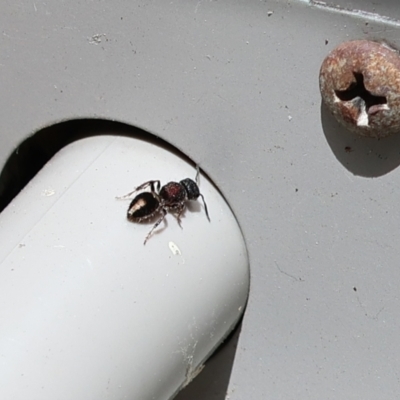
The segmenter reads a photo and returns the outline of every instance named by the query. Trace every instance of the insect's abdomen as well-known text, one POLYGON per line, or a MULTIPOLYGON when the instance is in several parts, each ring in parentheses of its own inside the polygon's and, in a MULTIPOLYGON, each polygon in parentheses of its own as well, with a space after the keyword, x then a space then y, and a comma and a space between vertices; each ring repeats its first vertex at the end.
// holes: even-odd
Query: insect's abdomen
POLYGON ((186 200, 186 193, 185 189, 180 183, 174 182, 169 182, 169 183, 162 187, 159 193, 159 195, 163 200, 166 206, 173 205, 175 205, 186 200))
POLYGON ((160 204, 158 199, 150 192, 144 192, 137 195, 131 202, 127 212, 127 217, 129 221, 135 222, 139 222, 145 219, 153 217, 156 212, 158 212, 160 204))

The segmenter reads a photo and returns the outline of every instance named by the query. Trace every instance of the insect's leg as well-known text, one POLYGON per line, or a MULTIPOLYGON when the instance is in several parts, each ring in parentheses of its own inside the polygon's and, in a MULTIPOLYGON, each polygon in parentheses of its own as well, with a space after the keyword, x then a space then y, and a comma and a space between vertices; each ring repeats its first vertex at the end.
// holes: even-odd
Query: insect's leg
POLYGON ((147 182, 146 182, 137 187, 135 190, 136 191, 142 190, 149 186, 151 186, 152 190, 154 187, 154 185, 156 182, 159 188, 160 182, 159 180, 152 180, 147 182))
POLYGON ((128 198, 133 194, 138 191, 143 190, 149 186, 151 187, 152 192, 154 192, 154 184, 157 183, 157 187, 161 186, 160 185, 160 181, 159 180, 155 180, 153 181, 149 181, 144 183, 137 187, 132 191, 125 195, 121 196, 117 196, 116 199, 124 199, 128 198))
POLYGON ((176 209, 175 211, 176 215, 176 218, 180 227, 182 228, 181 222, 181 218, 180 218, 182 214, 185 209, 185 205, 184 204, 180 204, 176 209))
POLYGON ((206 215, 209 221, 210 221, 210 218, 208 213, 208 209, 203 195, 201 194, 200 193, 201 198, 202 198, 205 210, 206 215))
POLYGON ((167 213, 168 212, 164 209, 162 209, 162 215, 157 221, 146 237, 144 242, 144 246, 148 240, 151 236, 154 231, 160 224, 164 219, 167 213))
MULTIPOLYGON (((209 221, 210 221, 210 218, 208 213, 208 209, 203 195, 200 192, 199 196, 200 195, 203 201, 204 206, 206 215, 209 221)), ((196 183, 199 187, 199 182, 200 168, 198 164, 197 163, 196 168, 197 171, 195 181, 196 179, 196 183)))

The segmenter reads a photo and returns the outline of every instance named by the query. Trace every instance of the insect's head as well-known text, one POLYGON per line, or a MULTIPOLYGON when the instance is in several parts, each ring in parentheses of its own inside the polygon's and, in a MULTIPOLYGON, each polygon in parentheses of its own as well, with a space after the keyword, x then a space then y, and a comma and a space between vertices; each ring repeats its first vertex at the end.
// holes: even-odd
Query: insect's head
POLYGON ((184 187, 187 194, 188 201, 189 200, 196 200, 200 195, 200 193, 198 185, 192 179, 188 178, 185 179, 180 181, 180 184, 184 187))

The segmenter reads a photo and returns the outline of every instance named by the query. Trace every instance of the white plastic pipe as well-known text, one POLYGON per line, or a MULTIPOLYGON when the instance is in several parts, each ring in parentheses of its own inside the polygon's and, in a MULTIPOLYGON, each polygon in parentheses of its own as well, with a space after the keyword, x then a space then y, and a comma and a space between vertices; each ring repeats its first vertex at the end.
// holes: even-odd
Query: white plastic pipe
POLYGON ((182 218, 182 229, 170 213, 144 247, 143 240, 153 224, 135 224, 126 220, 126 211, 130 201, 114 199, 149 179, 160 179, 162 184, 195 176, 195 169, 177 156, 157 146, 137 139, 107 136, 81 140, 66 147, 54 157, 0 215, 0 399, 15 400, 42 400, 169 399, 194 376, 210 354, 234 327, 245 306, 249 284, 248 262, 244 242, 236 220, 221 195, 205 178, 201 176, 200 187, 208 206, 211 222, 207 221, 201 201, 192 203, 182 218))

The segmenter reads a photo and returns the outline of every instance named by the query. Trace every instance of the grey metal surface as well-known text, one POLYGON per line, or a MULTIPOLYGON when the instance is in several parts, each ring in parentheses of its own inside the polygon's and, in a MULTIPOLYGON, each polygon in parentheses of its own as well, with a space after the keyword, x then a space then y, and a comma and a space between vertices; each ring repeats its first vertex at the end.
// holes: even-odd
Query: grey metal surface
POLYGON ((386 0, 382 1, 372 0, 337 0, 329 1, 309 0, 309 3, 319 5, 330 7, 341 8, 344 10, 360 11, 363 13, 374 13, 378 17, 386 17, 396 19, 400 19, 400 9, 399 4, 397 0, 386 0))
POLYGON ((252 285, 228 393, 230 399, 395 399, 400 392, 399 287, 400 277, 397 238, 399 222, 398 197, 400 186, 398 138, 377 142, 357 139, 343 131, 321 107, 318 86, 319 66, 329 50, 344 40, 360 38, 383 39, 399 45, 400 23, 351 12, 343 12, 299 1, 169 1, 157 0, 152 2, 15 2, 2 4, 0 47, 0 105, 3 115, 0 121, 1 140, 0 157, 3 163, 18 142, 41 127, 64 119, 93 116, 114 119, 142 127, 171 142, 200 164, 223 192, 236 214, 246 239, 251 263, 252 285), (346 145, 354 150, 345 153, 346 145))

